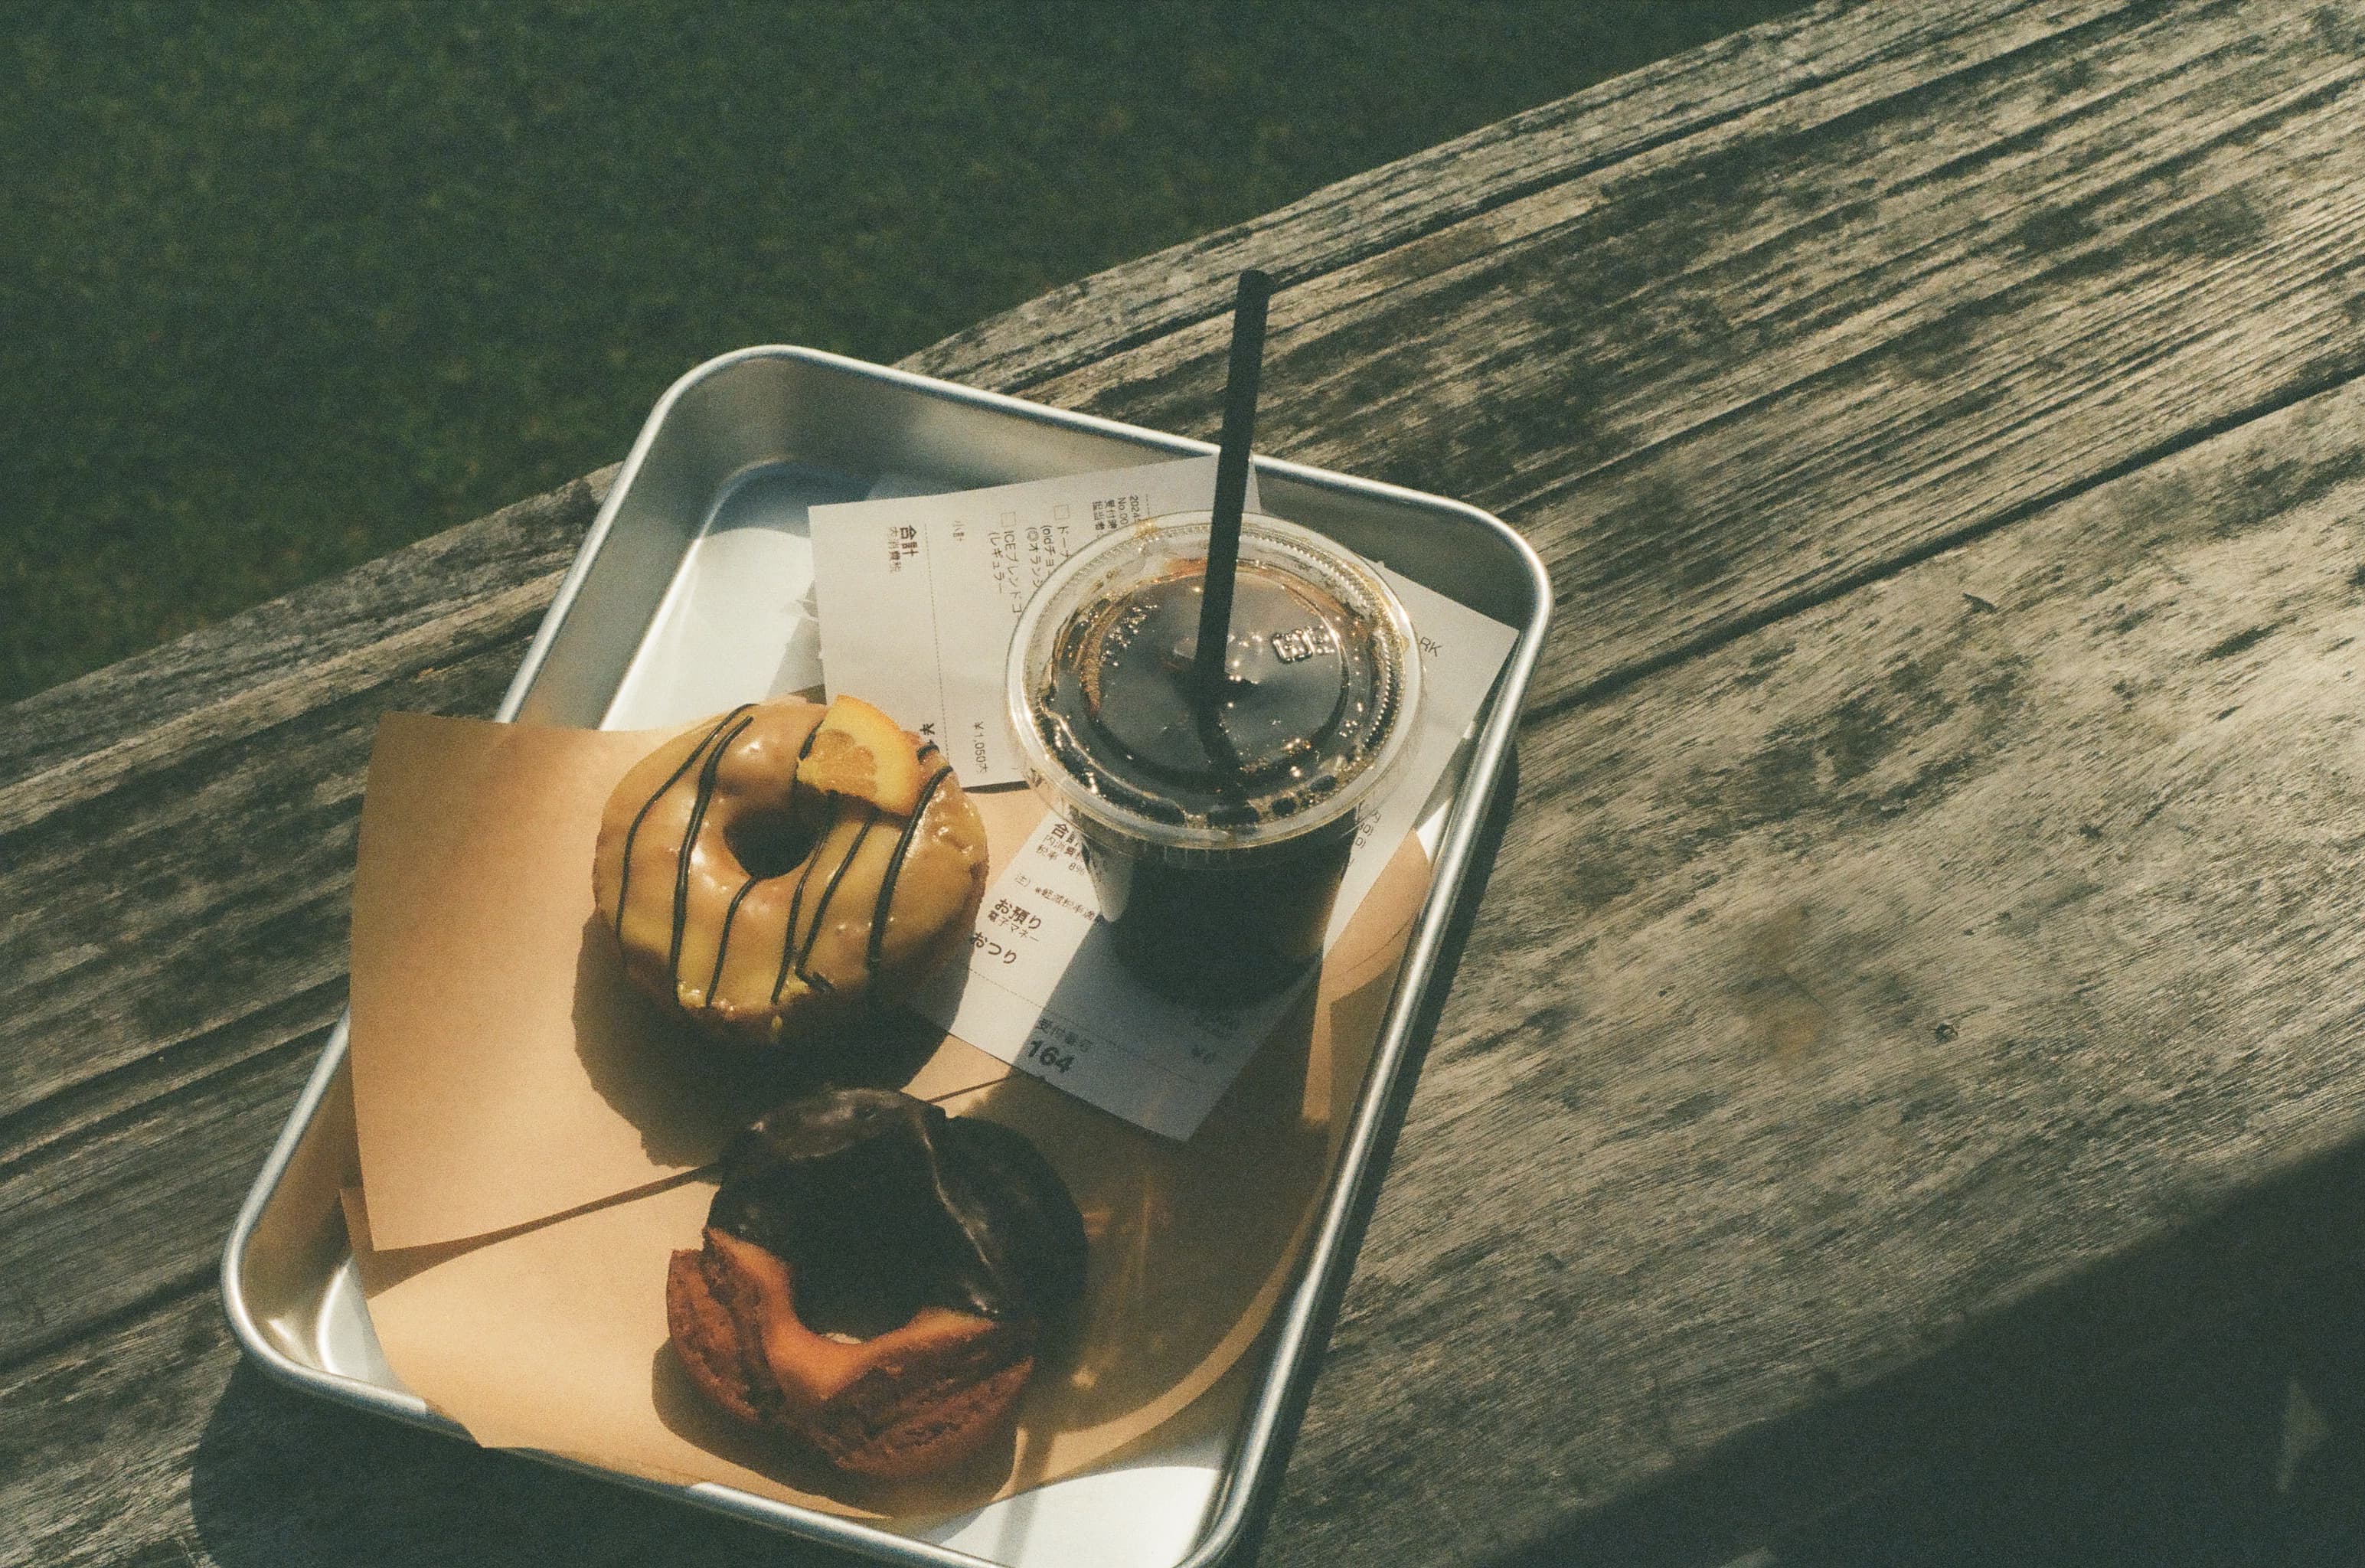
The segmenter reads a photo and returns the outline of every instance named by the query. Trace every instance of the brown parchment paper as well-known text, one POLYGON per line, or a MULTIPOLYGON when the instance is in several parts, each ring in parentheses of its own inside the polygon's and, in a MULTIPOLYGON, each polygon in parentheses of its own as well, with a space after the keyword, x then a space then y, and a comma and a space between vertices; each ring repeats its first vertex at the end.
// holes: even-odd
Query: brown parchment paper
MULTIPOLYGON (((353 919, 350 1047, 359 1151, 377 1243, 395 1249, 496 1233, 611 1198, 709 1163, 733 1131, 792 1091, 793 1083, 691 1035, 631 987, 595 914, 590 869, 601 811, 621 777, 670 732, 600 732, 394 713, 382 720, 366 778, 353 919)), ((997 872, 1042 811, 1024 790, 976 793, 997 872)))
MULTIPOLYGON (((577 1035, 588 1029, 645 1078, 678 1073, 686 1043, 631 996, 594 977, 580 932, 570 950, 552 915, 520 941, 499 941, 498 912, 533 921, 496 871, 557 899, 569 875, 540 858, 576 856, 578 928, 589 911, 589 838, 584 825, 489 823, 478 837, 465 822, 534 806, 544 815, 597 814, 611 785, 656 739, 544 730, 516 747, 480 731, 515 728, 438 720, 387 724, 370 777, 398 779, 397 808, 364 820, 364 857, 419 859, 369 896, 420 895, 479 941, 440 940, 435 951, 462 976, 410 969, 419 924, 386 909, 365 961, 356 893, 354 1090, 362 1148, 362 1187, 346 1193, 349 1227, 380 1343, 402 1383, 490 1447, 532 1447, 662 1481, 714 1481, 781 1500, 857 1517, 914 1517, 967 1507, 1082 1470, 1150 1434, 1222 1381, 1262 1330, 1296 1266, 1429 877, 1425 857, 1407 839, 1311 988, 1187 1144, 1149 1135, 939 1033, 908 1091, 1026 1132, 1059 1170, 1083 1210, 1092 1245, 1086 1304, 1073 1340, 1029 1384, 1012 1439, 958 1473, 891 1489, 844 1476, 720 1417, 692 1389, 667 1345, 662 1280, 670 1251, 696 1245, 712 1185, 692 1172, 753 1110, 661 1093, 663 1151, 644 1123, 644 1103, 608 1092, 577 1035), (364 1073, 363 965, 392 960, 408 982, 378 976, 377 1072, 364 1073), (596 1140, 596 1152, 570 1148, 564 1181, 536 1181, 535 1161, 557 1157, 548 1126, 596 1140), (407 1230, 432 1245, 389 1239, 385 1193, 396 1193, 407 1230), (436 1121, 456 1099, 507 1097, 498 1105, 468 1104, 444 1126, 436 1121), (422 1037, 398 1034, 406 1009, 437 1025, 422 1037), (564 771, 570 782, 537 798, 532 775, 564 771), (443 1162, 423 1177, 394 1162, 425 1157, 443 1162), (503 1031, 495 1049, 465 1032, 470 1026, 503 1031)), ((1030 796, 1018 791, 980 794, 998 864, 1040 814, 1030 796)))

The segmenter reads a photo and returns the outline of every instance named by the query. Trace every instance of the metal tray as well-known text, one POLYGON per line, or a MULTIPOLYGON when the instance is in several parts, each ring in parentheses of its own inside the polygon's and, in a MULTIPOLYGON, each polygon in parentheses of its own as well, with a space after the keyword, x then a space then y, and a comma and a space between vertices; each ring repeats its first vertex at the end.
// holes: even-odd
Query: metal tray
MULTIPOLYGON (((664 394, 640 434, 496 717, 620 729, 668 724, 820 679, 810 604, 809 506, 869 496, 942 492, 1213 452, 1208 445, 811 351, 757 346, 697 367, 664 394)), ((1521 632, 1466 750, 1459 780, 1427 825, 1435 870, 1300 1276, 1251 1358, 1245 1407, 1182 1420, 1158 1450, 903 1534, 794 1507, 718 1485, 676 1486, 597 1471, 610 1479, 899 1562, 1041 1568, 1203 1568, 1248 1544, 1277 1481, 1384 1163, 1389 1126, 1452 969, 1452 928, 1483 879, 1480 834, 1511 772, 1515 720, 1550 615, 1550 584, 1535 554, 1498 519, 1452 501, 1261 457, 1256 465, 1265 510, 1317 529, 1521 632)), ((342 1226, 338 1190, 358 1174, 342 1023, 243 1205, 224 1253, 223 1292, 233 1331, 261 1367, 291 1384, 367 1411, 465 1437, 398 1383, 378 1350, 342 1226)))

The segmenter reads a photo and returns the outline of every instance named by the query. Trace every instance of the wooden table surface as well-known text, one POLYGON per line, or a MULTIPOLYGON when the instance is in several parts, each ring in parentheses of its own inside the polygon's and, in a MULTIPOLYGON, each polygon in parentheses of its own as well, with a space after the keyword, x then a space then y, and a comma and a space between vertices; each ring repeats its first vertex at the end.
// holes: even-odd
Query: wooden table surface
MULTIPOLYGON (((1709 1553, 1921 1463, 1949 1398, 2036 1365, 2095 1368, 2202 1324, 2365 1227, 2365 1096, 2355 1088, 2365 787, 2357 672, 2365 583, 2365 5, 1926 2, 1813 10, 1641 72, 1037 300, 913 356, 913 369, 1165 430, 1214 433, 1231 276, 1250 263, 1277 274, 1260 444, 1272 454, 1469 499, 1518 526, 1550 564, 1557 621, 1522 727, 1520 793, 1266 1537, 1268 1562, 1546 1561, 1583 1550, 1709 1553)), ((600 474, 0 712, 0 1560, 12 1563, 429 1564, 801 1560, 773 1537, 311 1402, 239 1364, 214 1272, 231 1215, 342 1008, 357 805, 373 724, 389 709, 489 712, 595 510, 600 474)), ((2074 1398, 2074 1372, 2023 1396, 2074 1398)))

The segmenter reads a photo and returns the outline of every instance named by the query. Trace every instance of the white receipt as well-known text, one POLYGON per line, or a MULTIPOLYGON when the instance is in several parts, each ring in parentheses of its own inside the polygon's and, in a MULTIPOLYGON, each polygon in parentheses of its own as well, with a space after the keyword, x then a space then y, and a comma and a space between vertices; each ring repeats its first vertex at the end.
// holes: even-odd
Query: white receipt
MULTIPOLYGON (((1116 959, 1071 827, 1048 816, 987 891, 966 970, 950 967, 925 990, 914 1004, 941 1027, 1016 1067, 1159 1135, 1190 1137, 1292 1002, 1298 987, 1247 1007, 1192 1006, 1160 997, 1132 979, 1116 959)), ((1411 750, 1378 811, 1365 822, 1346 871, 1326 942, 1335 941, 1406 835, 1423 818, 1516 639, 1514 630, 1395 574, 1385 573, 1412 618, 1423 655, 1423 689, 1411 750)))
MULTIPOLYGON (((1064 558, 1100 534, 1168 513, 1207 510, 1212 504, 1216 460, 1211 456, 946 494, 813 506, 809 512, 822 660, 828 695, 854 691, 939 745, 964 788, 1022 781, 1023 765, 1008 731, 1004 704, 1005 659, 1015 624, 1033 591, 1064 558)), ((1251 471, 1246 509, 1260 505, 1251 471)))

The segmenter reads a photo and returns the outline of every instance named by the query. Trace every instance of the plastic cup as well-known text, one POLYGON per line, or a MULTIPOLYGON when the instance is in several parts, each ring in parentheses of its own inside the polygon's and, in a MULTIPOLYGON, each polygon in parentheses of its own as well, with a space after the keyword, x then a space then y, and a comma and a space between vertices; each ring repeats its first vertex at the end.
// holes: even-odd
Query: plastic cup
POLYGON ((1154 991, 1192 1001, 1246 1001, 1280 990, 1317 958, 1350 851, 1411 738, 1421 665, 1409 617, 1384 579, 1364 559, 1317 532, 1254 513, 1244 519, 1223 689, 1213 705, 1194 703, 1192 674, 1211 520, 1203 512, 1153 519, 1093 542, 1060 566, 1028 602, 1012 644, 1007 679, 1009 715, 1033 785, 1077 831, 1103 915, 1125 966, 1154 991))

